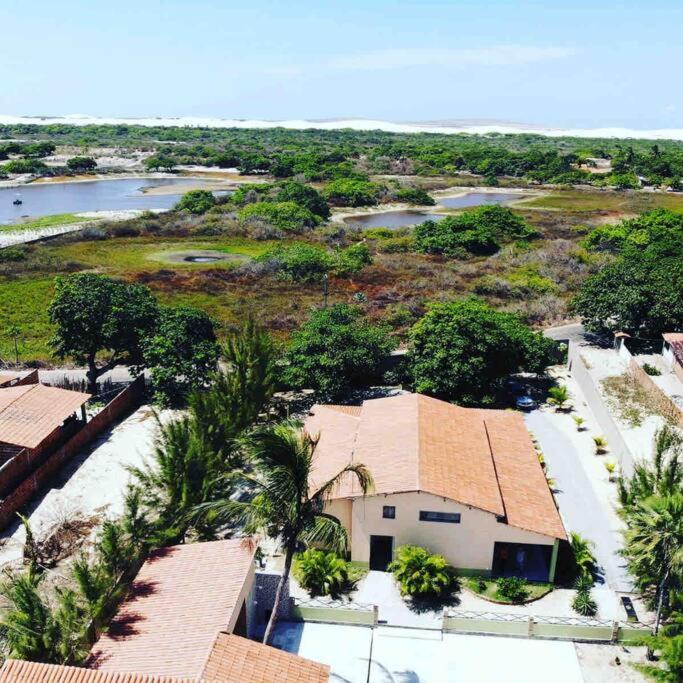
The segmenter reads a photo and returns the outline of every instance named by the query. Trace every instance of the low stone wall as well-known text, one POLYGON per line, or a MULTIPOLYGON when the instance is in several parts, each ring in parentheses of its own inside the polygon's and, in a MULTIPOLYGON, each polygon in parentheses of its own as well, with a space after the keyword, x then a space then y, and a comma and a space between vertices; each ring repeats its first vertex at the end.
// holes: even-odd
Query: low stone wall
POLYGON ((664 392, 652 379, 638 363, 635 358, 632 357, 629 362, 629 372, 652 398, 656 402, 658 410, 671 421, 683 427, 683 412, 664 392))
MULTIPOLYGON (((55 450, 46 454, 42 448, 43 462, 9 493, 0 503, 0 529, 14 520, 16 512, 29 501, 32 496, 49 483, 58 469, 79 452, 92 440, 122 416, 141 404, 145 390, 144 377, 139 377, 102 409, 95 417, 55 450)), ((2 471, 8 466, 7 473, 16 476, 12 459, 3 466, 2 471)), ((25 466, 34 465, 36 461, 27 455, 25 466)), ((22 451, 16 458, 24 457, 23 453, 31 454, 31 451, 22 451)))
MULTIPOLYGON (((279 581, 281 577, 279 573, 263 571, 257 571, 255 575, 255 596, 253 608, 253 613, 257 623, 261 624, 266 622, 273 608, 275 600, 275 595, 279 581)), ((289 586, 287 582, 283 587, 280 603, 277 616, 278 620, 288 621, 291 620, 291 602, 289 594, 289 586)))
POLYGON ((376 626, 378 622, 378 608, 374 605, 361 605, 354 603, 327 603, 313 599, 305 601, 292 599, 291 611, 291 618, 298 621, 343 624, 366 626, 376 626))

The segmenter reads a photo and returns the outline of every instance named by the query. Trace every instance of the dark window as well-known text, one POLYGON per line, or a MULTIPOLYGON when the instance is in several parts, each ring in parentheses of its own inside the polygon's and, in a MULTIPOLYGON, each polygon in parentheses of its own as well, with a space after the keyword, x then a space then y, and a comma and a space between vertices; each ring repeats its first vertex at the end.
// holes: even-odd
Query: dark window
POLYGON ((395 519, 396 514, 396 510, 395 506, 383 506, 383 518, 391 519, 395 519))
POLYGON ((424 511, 422 509, 419 513, 419 520, 422 521, 436 522, 451 523, 460 523, 460 513, 453 513, 430 511, 424 511))

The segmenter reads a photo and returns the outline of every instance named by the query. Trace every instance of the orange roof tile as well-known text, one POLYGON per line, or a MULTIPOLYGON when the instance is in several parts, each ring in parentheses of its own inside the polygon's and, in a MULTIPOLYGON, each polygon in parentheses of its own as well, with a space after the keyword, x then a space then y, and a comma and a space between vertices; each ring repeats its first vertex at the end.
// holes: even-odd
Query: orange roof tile
POLYGON ((132 673, 128 674, 100 671, 75 667, 15 660, 5 660, 0 671, 0 683, 197 683, 196 679, 182 679, 165 676, 143 675, 132 673))
POLYGON ((330 667, 235 635, 221 633, 217 637, 201 676, 206 680, 223 681, 227 683, 326 683, 329 679, 330 667))
POLYGON ((87 394, 38 384, 0 388, 0 441, 25 448, 35 448, 91 397, 87 394))
MULTIPOLYGON (((352 461, 365 464, 374 478, 374 493, 381 494, 415 491, 424 491, 487 511, 498 516, 506 516, 510 525, 559 538, 566 538, 563 526, 521 415, 507 411, 468 409, 417 394, 406 394, 398 396, 364 401, 355 438, 349 433, 352 423, 341 424, 336 412, 316 406, 306 423, 306 429, 320 433, 320 440, 315 456, 313 481, 317 481, 316 471, 332 476, 347 462, 352 461)), ((354 479, 348 478, 335 497, 345 497, 362 495, 354 479)))
POLYGON ((250 590, 253 580, 255 547, 247 547, 243 539, 226 540, 174 546, 154 552, 140 570, 128 596, 106 633, 102 635, 90 653, 88 667, 107 671, 130 672, 162 676, 196 677, 200 675, 217 634, 233 628, 243 601, 250 590))

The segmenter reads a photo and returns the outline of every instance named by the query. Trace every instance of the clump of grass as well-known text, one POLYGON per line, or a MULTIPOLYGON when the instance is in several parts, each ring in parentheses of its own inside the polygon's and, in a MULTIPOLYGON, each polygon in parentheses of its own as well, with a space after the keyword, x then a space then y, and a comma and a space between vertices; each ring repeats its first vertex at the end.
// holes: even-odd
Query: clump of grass
POLYGON ((661 376, 662 372, 655 366, 646 362, 642 366, 644 371, 651 376, 661 376))
POLYGON ((619 418, 633 428, 640 426, 647 414, 654 414, 658 412, 654 401, 637 380, 630 375, 624 374, 603 379, 602 383, 611 409, 615 411, 619 418))

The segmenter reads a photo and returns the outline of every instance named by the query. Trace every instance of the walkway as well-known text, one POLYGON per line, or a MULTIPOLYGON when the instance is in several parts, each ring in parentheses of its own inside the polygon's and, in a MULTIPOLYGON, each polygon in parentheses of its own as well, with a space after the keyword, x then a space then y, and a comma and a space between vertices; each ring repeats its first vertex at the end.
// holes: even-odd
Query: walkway
POLYGON ((527 425, 539 442, 550 473, 556 482, 556 497, 562 517, 568 530, 576 532, 595 543, 594 553, 603 571, 606 582, 614 590, 620 592, 632 592, 633 584, 625 568, 625 563, 618 553, 622 545, 621 528, 615 514, 608 508, 609 502, 600 499, 582 463, 582 456, 574 442, 558 425, 555 414, 536 409, 525 417, 527 425))

